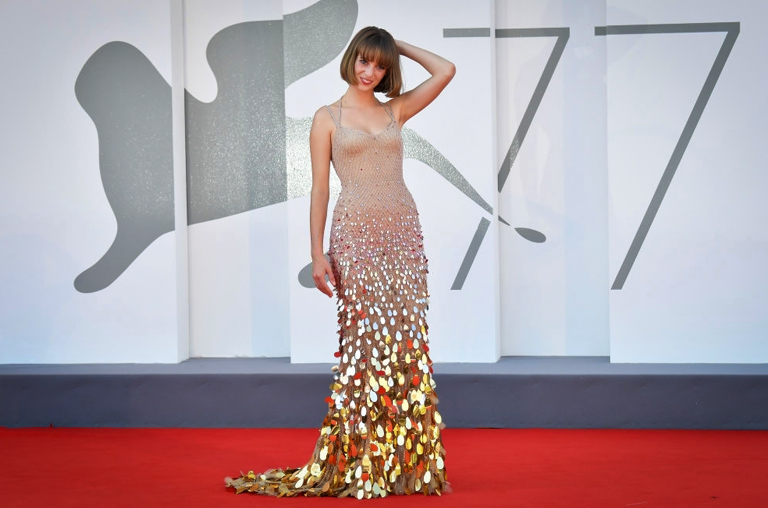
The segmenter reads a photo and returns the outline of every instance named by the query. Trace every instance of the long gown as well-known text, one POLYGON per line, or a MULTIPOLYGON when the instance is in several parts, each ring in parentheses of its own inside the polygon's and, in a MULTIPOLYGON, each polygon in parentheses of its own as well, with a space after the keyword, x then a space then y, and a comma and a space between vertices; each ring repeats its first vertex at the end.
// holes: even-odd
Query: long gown
POLYGON ((412 493, 439 494, 448 491, 441 432, 444 427, 439 413, 428 348, 426 314, 429 294, 427 287, 428 261, 424 253, 422 232, 416 205, 403 179, 403 147, 400 129, 388 104, 384 105, 392 121, 383 131, 373 134, 341 125, 342 104, 335 113, 328 107, 336 127, 332 140, 332 163, 343 186, 332 216, 329 256, 337 287, 339 348, 328 407, 312 457, 304 466, 293 469, 271 469, 257 475, 251 471, 235 479, 225 478, 225 483, 237 491, 282 496, 353 496, 363 498, 412 493))

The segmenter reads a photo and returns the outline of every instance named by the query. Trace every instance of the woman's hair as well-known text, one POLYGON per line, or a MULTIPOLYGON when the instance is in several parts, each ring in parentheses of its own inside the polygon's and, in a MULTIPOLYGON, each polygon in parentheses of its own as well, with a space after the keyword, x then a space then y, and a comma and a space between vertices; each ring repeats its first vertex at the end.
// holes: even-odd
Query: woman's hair
POLYGON ((345 52, 340 65, 340 73, 343 80, 350 84, 356 84, 357 81, 354 70, 358 55, 371 62, 376 62, 386 70, 386 74, 373 91, 382 93, 391 98, 401 94, 403 84, 399 53, 394 39, 385 29, 370 26, 360 30, 353 38, 345 52))

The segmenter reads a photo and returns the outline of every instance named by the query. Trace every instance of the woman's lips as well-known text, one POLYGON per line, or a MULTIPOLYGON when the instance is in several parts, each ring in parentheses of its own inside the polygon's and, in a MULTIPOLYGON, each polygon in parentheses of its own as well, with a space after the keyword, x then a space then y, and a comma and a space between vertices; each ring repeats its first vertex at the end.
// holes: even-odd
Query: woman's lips
POLYGON ((372 80, 368 80, 364 78, 361 77, 360 79, 361 83, 367 86, 368 85, 372 84, 373 81, 372 80))

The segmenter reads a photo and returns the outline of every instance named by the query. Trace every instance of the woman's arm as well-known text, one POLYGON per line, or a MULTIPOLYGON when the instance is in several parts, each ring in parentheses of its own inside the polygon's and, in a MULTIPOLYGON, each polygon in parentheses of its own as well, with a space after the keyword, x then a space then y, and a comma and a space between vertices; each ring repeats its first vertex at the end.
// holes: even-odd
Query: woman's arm
POLYGON ((310 145, 312 172, 312 182, 310 212, 310 223, 311 253, 313 268, 313 278, 318 289, 325 294, 332 298, 333 293, 326 283, 325 279, 326 273, 331 283, 335 288, 336 284, 330 265, 325 257, 323 246, 323 241, 329 198, 329 183, 331 148, 331 136, 334 126, 333 121, 324 106, 315 113, 310 133, 310 145))
POLYGON ((453 63, 435 54, 402 41, 396 40, 397 47, 401 55, 410 58, 424 67, 432 75, 415 88, 395 98, 391 102, 394 111, 401 125, 431 103, 442 91, 452 79, 456 70, 453 63))

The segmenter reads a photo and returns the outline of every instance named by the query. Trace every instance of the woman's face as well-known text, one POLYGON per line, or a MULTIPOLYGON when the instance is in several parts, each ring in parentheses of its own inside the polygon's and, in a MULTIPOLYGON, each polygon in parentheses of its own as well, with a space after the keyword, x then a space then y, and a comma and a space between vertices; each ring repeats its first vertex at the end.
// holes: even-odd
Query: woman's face
POLYGON ((358 55, 355 65, 355 76, 358 82, 358 86, 366 90, 374 90, 386 75, 386 70, 376 62, 367 61, 362 55, 358 55))

